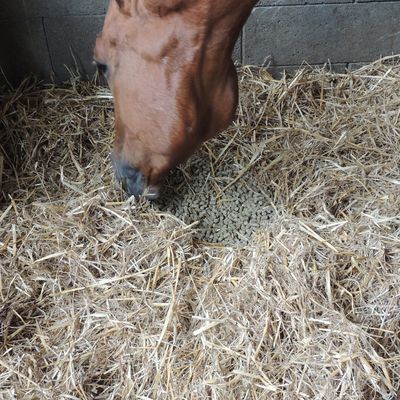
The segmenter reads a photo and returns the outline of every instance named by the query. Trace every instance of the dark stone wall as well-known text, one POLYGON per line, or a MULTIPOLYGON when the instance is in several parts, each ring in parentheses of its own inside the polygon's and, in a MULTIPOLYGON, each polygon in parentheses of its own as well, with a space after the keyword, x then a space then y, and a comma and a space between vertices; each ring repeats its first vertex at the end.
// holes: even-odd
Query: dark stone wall
POLYGON ((87 78, 93 75, 94 69, 92 63, 92 50, 97 33, 101 30, 102 22, 108 6, 108 0, 0 0, 0 82, 7 80, 12 84, 16 84, 27 75, 32 73, 45 80, 55 79, 59 81, 65 80, 70 76, 67 67, 78 68, 83 77, 87 78))
MULTIPOLYGON (((353 65, 372 61, 379 57, 400 52, 400 1, 370 0, 261 0, 255 8, 237 44, 234 57, 239 63, 258 65, 270 65, 272 70, 293 69, 304 61, 314 65, 330 62, 336 69, 342 70, 353 65)), ((31 72, 45 80, 54 79, 58 82, 69 78, 70 74, 67 68, 77 69, 84 78, 93 76, 92 53, 96 34, 100 31, 109 0, 0 0, 0 83, 7 81, 14 85, 31 72)))

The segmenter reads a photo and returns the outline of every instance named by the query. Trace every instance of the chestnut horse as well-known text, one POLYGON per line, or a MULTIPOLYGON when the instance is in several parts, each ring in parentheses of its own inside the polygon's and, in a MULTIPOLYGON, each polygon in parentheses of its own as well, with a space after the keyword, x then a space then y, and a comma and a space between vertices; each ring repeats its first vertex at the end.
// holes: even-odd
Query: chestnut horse
POLYGON ((129 194, 153 199, 158 196, 159 188, 167 173, 178 164, 186 160, 202 143, 228 127, 234 117, 238 99, 238 88, 237 75, 232 59, 233 48, 242 28, 257 0, 111 0, 105 20, 103 30, 97 39, 94 54, 94 60, 107 79, 114 96, 116 133, 112 155, 113 165, 118 179, 129 194))

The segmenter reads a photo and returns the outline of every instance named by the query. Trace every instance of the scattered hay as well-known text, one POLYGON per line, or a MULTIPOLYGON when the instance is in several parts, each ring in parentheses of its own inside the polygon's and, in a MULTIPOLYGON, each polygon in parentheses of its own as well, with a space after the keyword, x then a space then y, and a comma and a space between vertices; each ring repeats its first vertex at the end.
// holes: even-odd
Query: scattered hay
POLYGON ((1 152, 0 153, 0 190, 1 192, 2 184, 3 172, 4 158, 1 152))
POLYGON ((0 150, 5 155, 3 182, 4 199, 0 214, 0 399, 184 399, 188 398, 239 399, 397 399, 400 386, 400 189, 400 129, 400 65, 394 56, 341 76, 322 70, 300 71, 293 77, 274 81, 266 71, 241 70, 242 96, 236 124, 205 146, 194 159, 169 177, 170 185, 199 188, 208 180, 216 202, 205 213, 219 213, 213 207, 235 195, 237 188, 252 185, 270 206, 269 222, 261 218, 249 245, 226 245, 233 237, 220 244, 205 243, 193 223, 198 211, 179 211, 179 200, 189 205, 192 193, 168 190, 169 200, 159 206, 127 200, 114 183, 108 156, 113 124, 112 105, 108 95, 93 85, 76 81, 64 88, 44 87, 26 82, 15 92, 2 96, 0 150), (199 175, 193 169, 207 158, 211 169, 199 175), (165 210, 172 206, 185 221, 165 210))

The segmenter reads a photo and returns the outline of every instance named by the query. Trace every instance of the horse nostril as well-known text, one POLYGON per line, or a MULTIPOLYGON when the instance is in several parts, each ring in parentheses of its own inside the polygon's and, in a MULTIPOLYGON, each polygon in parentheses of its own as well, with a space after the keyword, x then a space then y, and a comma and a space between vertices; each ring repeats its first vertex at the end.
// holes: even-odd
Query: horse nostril
POLYGON ((128 164, 124 162, 117 159, 117 158, 113 156, 111 157, 117 180, 121 183, 122 189, 130 195, 137 197, 141 196, 145 190, 145 178, 143 174, 137 169, 132 167, 128 164))
POLYGON ((94 62, 96 66, 99 73, 106 77, 108 72, 108 66, 106 64, 99 62, 95 60, 94 61, 94 62))
POLYGON ((145 187, 145 179, 142 173, 138 170, 127 165, 123 165, 119 170, 117 174, 121 183, 123 190, 130 195, 137 197, 142 195, 144 191, 145 187))
POLYGON ((129 190, 129 186, 128 179, 127 177, 122 177, 121 179, 121 183, 122 189, 126 192, 130 191, 129 190))
POLYGON ((151 185, 147 187, 145 177, 141 171, 133 167, 127 163, 119 159, 119 157, 112 153, 111 158, 117 180, 119 181, 121 185, 123 190, 130 195, 136 197, 144 197, 150 200, 154 200, 158 198, 159 192, 159 187, 151 185))

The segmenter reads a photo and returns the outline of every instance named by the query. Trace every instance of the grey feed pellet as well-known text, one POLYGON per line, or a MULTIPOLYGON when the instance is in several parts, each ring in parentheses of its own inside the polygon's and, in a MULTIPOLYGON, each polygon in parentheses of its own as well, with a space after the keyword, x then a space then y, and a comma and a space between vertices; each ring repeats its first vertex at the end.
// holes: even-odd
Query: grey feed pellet
POLYGON ((216 243, 228 246, 243 245, 249 244, 254 234, 259 230, 265 229, 272 215, 270 195, 254 185, 251 179, 245 175, 224 191, 220 192, 223 188, 236 178, 238 171, 234 165, 221 165, 219 170, 215 171, 215 176, 212 176, 212 169, 208 158, 204 153, 199 153, 194 156, 183 166, 169 174, 159 200, 155 203, 156 207, 163 211, 168 211, 189 225, 197 221, 195 240, 210 243, 216 243))

